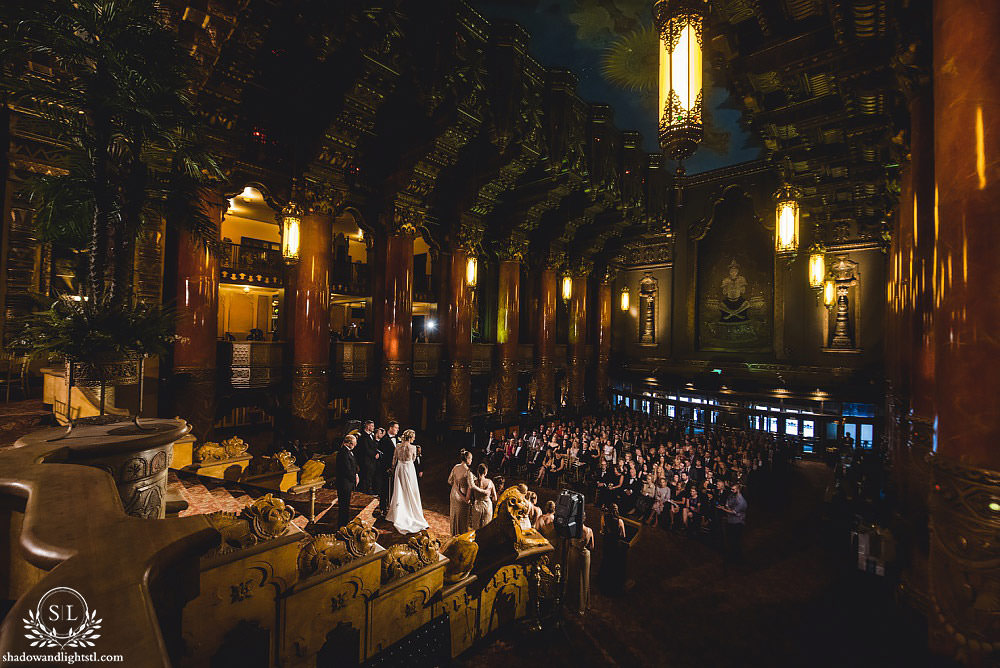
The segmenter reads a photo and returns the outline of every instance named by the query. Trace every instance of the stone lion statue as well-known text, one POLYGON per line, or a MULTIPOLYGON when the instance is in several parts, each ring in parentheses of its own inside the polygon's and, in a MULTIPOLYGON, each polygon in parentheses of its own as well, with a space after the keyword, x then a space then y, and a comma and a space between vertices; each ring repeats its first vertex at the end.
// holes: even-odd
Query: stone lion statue
POLYGON ((414 572, 437 561, 439 557, 440 541, 430 535, 426 529, 409 537, 406 544, 393 545, 387 549, 382 561, 382 582, 385 583, 414 572))
POLYGON ((505 489, 498 499, 493 520, 481 529, 456 536, 444 546, 443 553, 449 560, 445 573, 445 581, 449 583, 459 582, 470 574, 483 552, 493 554, 504 551, 515 552, 550 547, 548 540, 532 527, 529 518, 529 505, 525 496, 526 489, 522 484, 505 489))
POLYGON ((248 449, 248 444, 238 437, 234 436, 219 443, 210 441, 206 442, 194 450, 195 460, 203 463, 228 460, 245 455, 248 449))
POLYGON ((324 534, 318 535, 304 542, 298 556, 298 563, 300 574, 305 577, 338 568, 360 557, 366 556, 374 550, 378 534, 370 523, 366 523, 359 518, 355 518, 348 524, 333 534, 324 534))

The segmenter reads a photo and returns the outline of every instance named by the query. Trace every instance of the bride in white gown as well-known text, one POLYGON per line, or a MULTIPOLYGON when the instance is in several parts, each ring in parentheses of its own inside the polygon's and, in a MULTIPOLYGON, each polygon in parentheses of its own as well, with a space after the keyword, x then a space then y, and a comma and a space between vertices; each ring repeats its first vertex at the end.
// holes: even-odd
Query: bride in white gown
POLYGON ((416 533, 429 527, 424 517, 415 466, 416 448, 413 444, 415 433, 411 428, 401 433, 400 442, 396 447, 393 455, 394 474, 393 491, 386 518, 402 534, 416 533))

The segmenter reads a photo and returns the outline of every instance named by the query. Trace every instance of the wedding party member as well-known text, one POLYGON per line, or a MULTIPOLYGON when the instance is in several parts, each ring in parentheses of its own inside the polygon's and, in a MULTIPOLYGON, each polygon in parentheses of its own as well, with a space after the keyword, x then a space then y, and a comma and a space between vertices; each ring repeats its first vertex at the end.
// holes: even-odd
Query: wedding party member
POLYGON ((386 516, 386 520, 392 523, 398 532, 405 534, 416 533, 429 527, 422 510, 422 505, 414 461, 416 457, 417 448, 413 443, 415 436, 414 430, 408 429, 401 434, 399 445, 396 446, 392 464, 394 471, 393 491, 386 516))
POLYGON ((454 466, 449 475, 448 482, 451 486, 450 505, 451 535, 458 535, 468 531, 469 505, 471 489, 472 475, 470 467, 474 456, 470 451, 462 449, 459 454, 459 463, 454 466))
POLYGON ((617 504, 612 503, 602 516, 602 556, 598 579, 601 584, 602 591, 607 594, 618 594, 623 592, 625 583, 626 558, 625 529, 617 504))
POLYGON ((585 614, 589 608, 590 596, 590 579, 591 553, 594 548, 594 531, 584 523, 581 528, 581 537, 569 539, 568 544, 566 569, 567 573, 567 605, 572 609, 576 609, 579 614, 585 614))
POLYGON ((354 435, 346 435, 337 456, 335 481, 337 492, 338 516, 338 528, 344 526, 350 521, 351 497, 359 481, 359 469, 353 451, 357 441, 354 435))
POLYGON ((368 495, 374 491, 378 451, 378 446, 375 439, 375 426, 373 420, 365 420, 361 433, 357 437, 358 445, 357 449, 360 456, 356 455, 360 469, 360 490, 368 495))
POLYGON ((477 474, 473 479, 471 485, 472 505, 470 510, 469 523, 471 530, 477 530, 488 524, 492 520, 494 504, 497 500, 497 492, 493 482, 487 477, 488 467, 481 462, 477 468, 477 474))
POLYGON ((545 503, 544 512, 539 518, 534 528, 540 532, 550 543, 555 543, 556 539, 555 526, 554 522, 556 505, 554 501, 550 500, 545 503))
POLYGON ((390 497, 393 471, 393 459, 399 440, 397 435, 399 430, 399 423, 394 421, 389 423, 385 434, 378 443, 378 465, 376 469, 376 481, 379 503, 376 514, 384 517, 387 511, 390 497))

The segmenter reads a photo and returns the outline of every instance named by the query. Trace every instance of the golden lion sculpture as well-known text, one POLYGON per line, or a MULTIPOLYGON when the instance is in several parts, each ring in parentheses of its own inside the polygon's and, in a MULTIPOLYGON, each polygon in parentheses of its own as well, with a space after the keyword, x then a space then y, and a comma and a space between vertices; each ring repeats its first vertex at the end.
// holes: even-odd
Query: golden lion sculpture
POLYGON ((366 523, 359 518, 355 518, 349 523, 334 534, 323 534, 315 536, 304 542, 299 552, 298 563, 300 574, 305 577, 338 568, 358 558, 371 554, 376 544, 378 533, 370 523, 366 523))
POLYGON ((502 492, 497 502, 493 520, 481 529, 456 536, 444 546, 443 553, 449 560, 445 573, 445 582, 452 583, 460 581, 469 575, 483 553, 492 554, 504 551, 522 551, 551 546, 545 537, 532 527, 529 517, 529 505, 521 486, 512 486, 502 492))
POLYGON ((382 560, 382 582, 385 583, 397 579, 438 561, 439 557, 440 541, 432 537, 426 529, 409 537, 407 544, 397 544, 388 548, 382 560))
POLYGON ((197 461, 204 463, 219 461, 224 461, 245 455, 248 449, 248 444, 239 437, 234 436, 219 443, 210 441, 206 442, 194 450, 194 454, 197 461))

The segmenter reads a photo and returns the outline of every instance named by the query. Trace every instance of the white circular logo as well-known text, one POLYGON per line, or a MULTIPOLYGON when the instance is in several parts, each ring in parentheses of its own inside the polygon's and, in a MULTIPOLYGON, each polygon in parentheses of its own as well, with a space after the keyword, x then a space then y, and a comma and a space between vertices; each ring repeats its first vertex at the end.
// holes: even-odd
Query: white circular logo
POLYGON ((77 590, 67 587, 56 587, 45 593, 39 600, 36 608, 28 613, 28 617, 23 619, 26 638, 31 641, 30 646, 45 648, 57 647, 62 648, 69 647, 73 648, 94 647, 94 639, 101 638, 97 632, 101 627, 102 620, 97 618, 96 611, 90 609, 84 597, 77 590))

